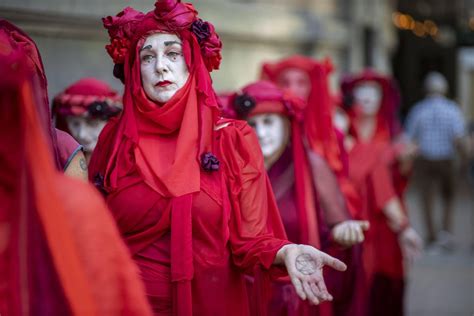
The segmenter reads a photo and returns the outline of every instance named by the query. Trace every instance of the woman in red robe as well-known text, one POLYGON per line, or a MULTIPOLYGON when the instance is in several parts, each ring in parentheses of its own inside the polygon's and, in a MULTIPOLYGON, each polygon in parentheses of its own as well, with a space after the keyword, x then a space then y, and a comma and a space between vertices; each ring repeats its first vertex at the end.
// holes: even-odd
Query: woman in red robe
MULTIPOLYGON (((227 104, 227 115, 246 119, 256 132, 264 158, 266 168, 277 200, 278 206, 289 240, 301 243, 307 243, 325 249, 340 249, 354 245, 362 241, 364 237, 362 227, 367 224, 350 220, 350 216, 345 208, 341 208, 339 213, 326 211, 321 208, 312 173, 313 164, 311 153, 307 156, 307 150, 304 146, 304 136, 300 128, 304 107, 304 102, 291 94, 285 93, 273 84, 267 81, 260 81, 248 85, 241 89, 239 93, 230 96, 230 100, 227 104)), ((271 315, 310 315, 314 314, 327 315, 332 315, 331 304, 323 303, 319 308, 311 307, 298 299, 287 279, 283 279, 274 283, 274 292, 269 310, 271 315)), ((354 289, 356 280, 352 272, 356 271, 348 270, 353 278, 344 282, 339 282, 333 290, 338 293, 354 289)), ((337 191, 337 184, 331 173, 317 175, 329 188, 333 187, 333 191, 337 191)), ((338 305, 337 296, 334 303, 338 305)), ((335 275, 331 277, 341 277, 335 275)))
POLYGON ((362 209, 370 223, 371 227, 364 245, 364 261, 369 287, 369 304, 368 315, 403 315, 403 307, 404 271, 403 258, 411 261, 418 255, 421 248, 421 240, 410 225, 403 202, 403 193, 406 183, 399 172, 397 158, 399 146, 391 145, 400 129, 395 116, 398 103, 398 94, 393 82, 388 78, 368 70, 363 73, 345 78, 342 83, 342 91, 347 99, 352 99, 354 103, 350 110, 351 124, 350 134, 355 140, 349 148, 349 175, 363 199, 362 209))
MULTIPOLYGON (((365 220, 360 211, 360 198, 348 176, 347 161, 343 161, 345 153, 341 142, 342 136, 332 125, 333 99, 329 91, 328 82, 329 75, 332 71, 332 65, 329 59, 318 61, 309 57, 295 55, 278 61, 265 63, 262 67, 262 77, 270 80, 282 88, 290 91, 306 102, 302 123, 302 130, 307 143, 311 158, 316 190, 323 210, 328 214, 333 214, 341 213, 340 209, 347 209, 352 219, 365 220), (335 178, 337 188, 333 189, 327 180, 329 178, 335 178)), ((354 268, 351 272, 344 274, 329 272, 328 277, 331 288, 335 289, 336 293, 334 305, 336 315, 364 315, 364 310, 359 297, 361 290, 349 285, 360 276, 358 270, 361 265, 360 246, 343 249, 333 245, 324 249, 333 255, 347 262, 351 262, 354 268)), ((367 229, 369 225, 364 224, 360 229, 367 229)), ((356 282, 359 287, 364 287, 360 282, 356 282)), ((344 230, 336 229, 341 231, 340 234, 344 235, 344 230)))
POLYGON ((137 270, 101 197, 91 185, 65 176, 57 167, 50 135, 49 110, 42 106, 43 86, 38 79, 37 68, 31 67, 29 52, 24 47, 10 37, 11 33, 0 27, 0 130, 0 159, 2 167, 0 174, 0 265, 0 315, 152 315, 137 270))
MULTIPOLYGON (((257 141, 250 127, 243 122, 219 119, 218 107, 209 72, 219 67, 221 43, 211 23, 199 19, 192 4, 169 0, 156 2, 155 10, 145 14, 128 7, 115 17, 108 17, 103 20, 112 42, 106 47, 115 64, 114 73, 125 82, 124 109, 119 119, 112 119, 103 130, 90 164, 90 177, 103 191, 124 239, 141 271, 148 298, 156 315, 246 315, 250 314, 243 273, 254 273, 258 280, 268 277, 271 272, 279 273, 279 266, 286 268, 300 296, 316 304, 331 298, 326 289, 322 277, 322 266, 328 263, 338 269, 345 269, 345 264, 309 246, 292 244, 287 241, 264 168, 257 141)), ((257 281, 255 294, 263 294, 265 285, 257 281)), ((264 311, 262 300, 256 308, 264 311)))

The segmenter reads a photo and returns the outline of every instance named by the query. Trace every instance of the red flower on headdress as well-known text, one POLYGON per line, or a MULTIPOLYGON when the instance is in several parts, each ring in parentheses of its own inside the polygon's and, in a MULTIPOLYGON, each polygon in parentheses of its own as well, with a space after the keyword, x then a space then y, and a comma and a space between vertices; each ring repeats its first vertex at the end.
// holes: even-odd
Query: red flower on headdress
POLYGON ((114 63, 117 64, 123 64, 130 48, 130 41, 126 38, 114 38, 111 40, 111 44, 106 45, 106 49, 109 54, 112 58, 114 63))
POLYGON ((222 58, 221 53, 222 47, 222 43, 219 37, 215 31, 214 26, 209 22, 203 22, 207 29, 209 34, 205 40, 200 41, 201 50, 207 70, 210 72, 215 69, 219 69, 219 66, 222 58))
POLYGON ((210 23, 197 18, 197 12, 192 4, 188 3, 182 3, 178 0, 164 0, 155 2, 155 8, 154 13, 157 19, 165 24, 169 29, 174 30, 189 29, 193 32, 201 47, 202 54, 207 70, 211 71, 219 68, 220 62, 222 58, 220 52, 222 48, 222 44, 217 34, 216 34, 214 26, 210 23))
POLYGON ((131 42, 130 40, 133 36, 135 26, 146 16, 141 12, 137 11, 130 7, 127 7, 114 17, 108 16, 102 19, 104 27, 107 29, 111 40, 110 44, 105 46, 107 51, 112 58, 115 64, 123 64, 130 48, 131 42))
POLYGON ((154 13, 157 19, 164 22, 163 23, 171 29, 182 29, 190 27, 192 23, 196 20, 197 16, 197 12, 192 4, 188 3, 182 3, 178 0, 164 0, 162 1, 157 1, 155 4, 155 8, 154 13))

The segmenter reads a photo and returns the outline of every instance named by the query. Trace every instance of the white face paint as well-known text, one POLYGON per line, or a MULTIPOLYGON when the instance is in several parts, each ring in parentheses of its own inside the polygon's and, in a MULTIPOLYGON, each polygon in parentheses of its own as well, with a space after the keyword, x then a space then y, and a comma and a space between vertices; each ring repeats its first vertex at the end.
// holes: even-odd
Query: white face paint
POLYGON ((72 136, 84 147, 84 152, 91 153, 94 149, 97 143, 99 135, 102 130, 107 122, 103 120, 96 118, 90 118, 85 114, 82 116, 70 116, 66 117, 67 125, 72 136))
POLYGON ((160 103, 164 103, 171 99, 177 91, 185 85, 189 75, 188 69, 184 57, 182 47, 182 42, 177 35, 165 33, 156 33, 147 37, 140 51, 140 60, 142 84, 145 92, 149 99, 160 103))
POLYGON ((348 115, 341 109, 340 108, 336 108, 333 115, 333 123, 335 127, 345 134, 347 134, 349 130, 350 123, 348 115))
POLYGON ((281 88, 286 89, 290 91, 294 94, 302 99, 302 100, 307 101, 308 98, 311 91, 311 84, 310 79, 308 75, 305 71, 297 68, 291 68, 282 72, 282 73, 279 77, 278 84, 281 88))
POLYGON ((382 94, 380 86, 376 83, 372 82, 366 82, 358 85, 354 88, 354 100, 359 107, 363 115, 364 114, 370 116, 376 115, 381 105, 382 94))
POLYGON ((257 135, 259 143, 261 147, 264 158, 266 159, 273 156, 278 152, 282 152, 288 141, 288 132, 285 119, 282 115, 271 113, 265 113, 252 116, 248 120, 249 125, 254 129, 257 135))

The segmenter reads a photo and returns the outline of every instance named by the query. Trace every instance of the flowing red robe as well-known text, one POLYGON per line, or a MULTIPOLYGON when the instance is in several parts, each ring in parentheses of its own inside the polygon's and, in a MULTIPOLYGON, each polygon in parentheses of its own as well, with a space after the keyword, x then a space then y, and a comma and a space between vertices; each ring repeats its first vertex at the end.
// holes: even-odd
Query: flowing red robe
MULTIPOLYGON (((250 315, 244 276, 244 272, 251 273, 258 267, 269 270, 277 252, 283 245, 288 244, 263 164, 258 142, 251 128, 242 121, 225 121, 226 126, 218 130, 215 141, 216 155, 220 159, 221 167, 217 172, 201 171, 201 191, 193 195, 192 214, 192 241, 194 274, 192 280, 192 309, 194 315, 250 315), (226 192, 221 192, 221 182, 225 183, 226 192)), ((107 194, 107 203, 130 250, 136 263, 140 269, 149 300, 156 315, 173 315, 173 300, 180 300, 172 292, 170 268, 173 255, 171 245, 170 201, 151 189, 145 182, 134 174, 138 171, 133 168, 118 181, 118 189, 107 194)))
POLYGON ((374 141, 365 143, 356 143, 349 153, 349 174, 362 198, 362 208, 364 215, 370 222, 370 229, 367 233, 364 245, 364 265, 369 287, 367 294, 370 298, 368 315, 378 315, 382 312, 386 315, 402 315, 403 303, 403 280, 404 276, 402 255, 397 236, 388 226, 386 217, 383 212, 383 208, 390 199, 398 197, 392 174, 393 151, 389 143, 374 141))

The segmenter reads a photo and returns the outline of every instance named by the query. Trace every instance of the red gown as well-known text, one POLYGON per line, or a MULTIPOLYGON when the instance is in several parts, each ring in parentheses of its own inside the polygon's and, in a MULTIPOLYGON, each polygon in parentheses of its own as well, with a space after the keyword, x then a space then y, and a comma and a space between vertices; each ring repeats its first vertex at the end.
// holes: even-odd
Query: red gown
MULTIPOLYGON (((194 196, 192 208, 192 232, 194 272, 192 283, 192 307, 194 315, 249 315, 250 311, 247 302, 247 292, 244 280, 244 271, 252 272, 257 265, 269 270, 278 249, 289 242, 285 240, 285 236, 264 168, 259 146, 251 128, 242 121, 228 121, 229 125, 217 131, 216 148, 216 156, 221 160, 221 169, 217 172, 201 172, 201 191, 194 196), (225 182, 226 192, 220 192, 218 184, 221 180, 225 182)), ((142 278, 146 286, 148 298, 156 315, 173 315, 173 296, 170 277, 171 252, 170 209, 169 199, 160 196, 141 180, 129 183, 127 175, 119 181, 117 190, 109 193, 107 203, 113 214, 120 230, 131 250, 135 261, 140 268, 142 278)), ((130 178, 141 179, 132 175, 137 170, 132 170, 130 178)))
POLYGON ((349 153, 350 164, 349 171, 350 176, 362 198, 362 209, 370 223, 370 229, 367 233, 364 245, 364 262, 369 288, 370 303, 368 315, 402 315, 403 303, 403 280, 404 276, 403 265, 403 259, 397 236, 389 227, 385 216, 382 210, 386 203, 391 199, 398 196, 393 181, 391 161, 391 148, 389 143, 373 141, 366 143, 357 143, 349 153))

